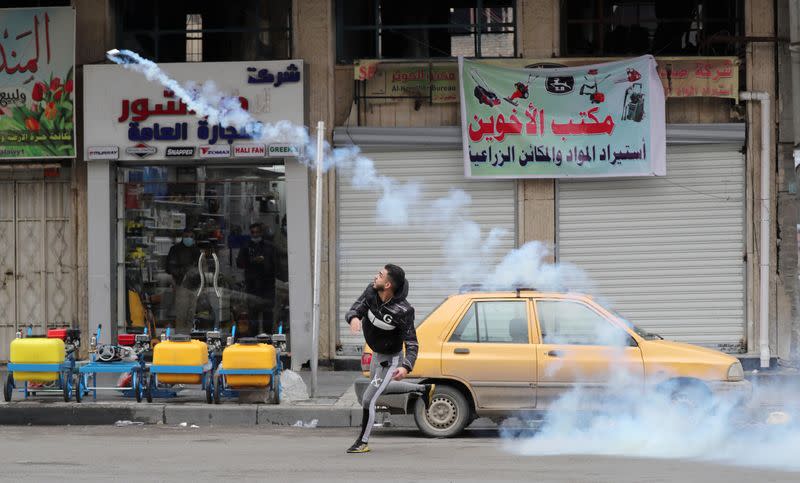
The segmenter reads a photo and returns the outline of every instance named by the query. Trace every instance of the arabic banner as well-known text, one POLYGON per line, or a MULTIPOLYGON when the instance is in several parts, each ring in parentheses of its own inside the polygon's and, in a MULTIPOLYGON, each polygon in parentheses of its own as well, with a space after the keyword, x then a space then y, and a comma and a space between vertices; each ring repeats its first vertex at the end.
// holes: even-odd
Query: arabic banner
POLYGON ((69 7, 54 8, 0 9, 0 118, 0 159, 41 158, 75 158, 74 66, 75 42, 75 10, 69 7))
MULTIPOLYGON (((85 160, 114 160, 169 159, 184 160, 214 158, 264 158, 272 156, 297 156, 296 151, 284 145, 265 145, 233 127, 224 128, 197 117, 183 101, 157 83, 142 81, 141 75, 117 65, 86 65, 84 69, 84 84, 85 160)), ((218 92, 238 96, 242 107, 263 123, 273 123, 284 120, 300 125, 304 124, 303 91, 303 62, 298 60, 279 61, 192 63, 160 64, 161 68, 171 77, 183 83, 213 81, 218 92)))
POLYGON ((539 178, 657 176, 666 174, 664 95, 652 55, 632 59, 579 67, 535 69, 512 69, 459 59, 465 176, 475 178, 539 178))
MULTIPOLYGON (((656 61, 666 98, 709 97, 738 99, 739 60, 735 57, 657 57, 656 61)), ((488 59, 482 62, 493 65, 514 68, 541 68, 575 67, 604 62, 614 62, 625 59, 613 58, 565 58, 540 60, 522 59, 488 59)))

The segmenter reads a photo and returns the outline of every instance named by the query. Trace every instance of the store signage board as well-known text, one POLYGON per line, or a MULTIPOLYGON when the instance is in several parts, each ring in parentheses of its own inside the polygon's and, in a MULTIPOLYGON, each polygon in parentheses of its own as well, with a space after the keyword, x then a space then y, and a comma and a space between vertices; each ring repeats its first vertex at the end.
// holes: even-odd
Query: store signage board
MULTIPOLYGON (((85 160, 100 159, 89 153, 90 146, 117 147, 119 151, 118 160, 141 161, 146 158, 148 163, 160 160, 220 158, 267 158, 267 146, 233 127, 223 128, 198 117, 177 97, 158 83, 145 81, 140 74, 116 65, 86 65, 84 69, 85 94, 84 98, 85 160)), ((299 125, 303 125, 303 96, 304 66, 301 60, 159 64, 166 74, 182 83, 213 81, 220 93, 239 97, 241 104, 256 120, 266 123, 288 121, 299 125)))
POLYGON ((119 146, 92 146, 87 148, 87 160, 115 160, 119 158, 119 146))
POLYGON ((286 144, 271 144, 268 146, 267 157, 296 157, 301 156, 303 152, 303 148, 302 146, 286 144))
POLYGON ((75 56, 75 9, 70 7, 0 9, 0 160, 47 158, 72 158, 76 157, 74 60, 75 56))
POLYGON ((465 176, 478 179, 519 178, 587 178, 641 176, 662 176, 666 174, 665 97, 653 57, 647 55, 621 61, 577 67, 516 69, 459 59, 461 86, 461 114, 465 176))

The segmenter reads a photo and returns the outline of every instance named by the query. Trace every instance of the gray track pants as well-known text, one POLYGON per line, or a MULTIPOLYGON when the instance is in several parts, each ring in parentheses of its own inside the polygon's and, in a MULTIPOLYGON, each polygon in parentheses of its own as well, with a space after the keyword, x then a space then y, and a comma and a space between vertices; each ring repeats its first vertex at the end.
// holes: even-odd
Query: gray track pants
POLYGON ((370 375, 371 381, 362 398, 363 415, 361 432, 359 437, 362 442, 367 442, 374 424, 376 411, 375 406, 377 400, 381 394, 424 393, 425 385, 392 380, 395 370, 401 366, 403 358, 403 352, 394 354, 387 354, 373 353, 370 369, 370 375))

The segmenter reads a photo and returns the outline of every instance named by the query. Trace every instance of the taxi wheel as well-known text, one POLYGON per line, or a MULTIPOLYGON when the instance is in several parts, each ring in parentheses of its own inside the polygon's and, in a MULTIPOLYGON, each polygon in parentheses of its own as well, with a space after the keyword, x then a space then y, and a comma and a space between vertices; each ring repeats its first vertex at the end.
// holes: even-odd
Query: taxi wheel
POLYGON ((417 426, 427 436, 438 438, 452 437, 458 435, 470 423, 471 409, 470 404, 462 392, 452 386, 441 384, 437 384, 430 407, 426 412, 422 399, 417 400, 414 413, 417 426))
POLYGON ((708 409, 712 402, 713 397, 708 387, 699 382, 689 381, 675 381, 664 385, 664 388, 667 392, 671 404, 688 411, 702 411, 708 409))

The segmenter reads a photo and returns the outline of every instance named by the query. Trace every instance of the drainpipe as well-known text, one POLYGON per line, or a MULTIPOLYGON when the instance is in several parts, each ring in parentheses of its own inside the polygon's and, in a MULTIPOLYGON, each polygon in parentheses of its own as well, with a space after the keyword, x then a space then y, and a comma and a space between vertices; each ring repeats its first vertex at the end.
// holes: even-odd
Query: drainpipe
POLYGON ((759 338, 760 364, 761 368, 768 368, 770 364, 769 335, 769 323, 768 319, 769 307, 769 267, 770 245, 770 174, 771 168, 770 157, 771 133, 770 129, 771 121, 770 96, 765 92, 751 92, 745 91, 740 93, 740 99, 744 101, 761 101, 761 184, 760 207, 761 216, 760 239, 760 264, 759 327, 759 338))

